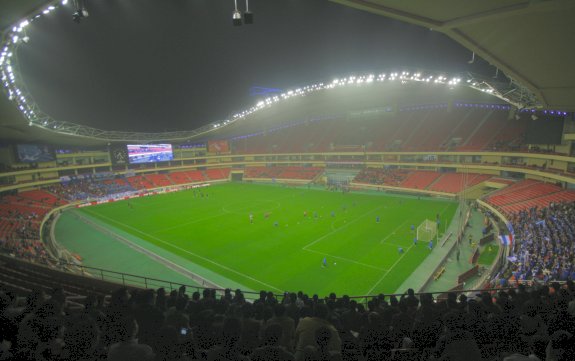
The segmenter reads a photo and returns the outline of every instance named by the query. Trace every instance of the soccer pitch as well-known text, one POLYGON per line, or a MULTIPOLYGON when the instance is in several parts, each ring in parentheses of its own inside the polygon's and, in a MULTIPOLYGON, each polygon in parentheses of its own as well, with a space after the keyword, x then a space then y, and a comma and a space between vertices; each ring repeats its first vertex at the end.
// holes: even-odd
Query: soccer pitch
POLYGON ((312 189, 239 183, 227 183, 194 190, 183 191, 82 208, 82 212, 186 259, 253 290, 263 289, 278 292, 301 290, 311 294, 327 295, 331 292, 353 295, 394 292, 430 253, 426 243, 414 244, 415 232, 410 229, 412 224, 416 227, 426 219, 435 220, 436 214, 441 214, 441 229, 452 220, 457 204, 451 201, 361 193, 343 193, 312 189), (325 257, 328 266, 322 265, 325 257))

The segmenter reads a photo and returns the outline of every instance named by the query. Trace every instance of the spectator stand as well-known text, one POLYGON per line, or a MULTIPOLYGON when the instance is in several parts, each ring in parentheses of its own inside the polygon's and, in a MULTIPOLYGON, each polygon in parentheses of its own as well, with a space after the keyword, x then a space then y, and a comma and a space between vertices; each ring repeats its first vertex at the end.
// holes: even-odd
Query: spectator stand
MULTIPOLYGON (((568 357, 557 360, 572 360, 575 317, 569 307, 575 300, 574 283, 548 286, 508 287, 468 291, 466 297, 459 283, 446 292, 417 293, 410 289, 406 292, 388 295, 342 297, 332 294, 325 298, 311 297, 303 292, 278 295, 271 292, 245 293, 238 291, 209 289, 147 279, 143 286, 159 285, 158 290, 117 285, 129 275, 109 274, 114 283, 67 274, 7 257, 0 265, 1 295, 3 300, 2 311, 20 316, 15 320, 5 317, 3 325, 18 335, 18 342, 4 343, 1 352, 4 359, 37 359, 33 355, 46 355, 49 349, 51 358, 63 361, 83 359, 102 359, 111 354, 124 333, 123 319, 139 326, 130 343, 148 350, 149 357, 139 359, 152 361, 154 352, 162 359, 216 360, 224 348, 226 359, 265 360, 281 359, 272 357, 258 358, 261 344, 277 348, 281 339, 277 336, 269 343, 270 328, 285 314, 288 326, 280 324, 281 332, 273 335, 287 334, 283 359, 293 360, 293 352, 311 346, 310 352, 328 352, 310 359, 369 360, 438 360, 457 359, 495 361, 514 353, 545 355, 545 351, 562 348, 568 357), (22 295, 27 297, 26 307, 19 307, 22 295), (87 342, 92 333, 99 342, 87 342), (46 348, 58 341, 63 347, 46 348), (454 358, 449 355, 458 350, 460 356, 454 358), (69 345, 77 345, 72 353, 69 345), (34 336, 24 342, 26 335, 34 336), (334 336, 338 342, 329 343, 334 336), (533 299, 539 300, 533 308, 533 299), (53 309, 64 311, 54 314, 53 309)), ((107 274, 102 270, 89 270, 93 273, 107 274)))

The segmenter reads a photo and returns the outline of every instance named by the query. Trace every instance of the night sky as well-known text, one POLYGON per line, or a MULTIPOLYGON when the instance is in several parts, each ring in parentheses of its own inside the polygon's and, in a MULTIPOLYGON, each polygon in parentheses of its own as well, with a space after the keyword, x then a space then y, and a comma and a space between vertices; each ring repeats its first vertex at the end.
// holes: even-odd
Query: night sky
MULTIPOLYGON (((471 53, 442 34, 329 2, 317 0, 250 0, 250 10, 255 14, 255 24, 235 27, 231 24, 233 0, 87 0, 90 16, 77 25, 71 20, 72 8, 70 3, 27 27, 30 42, 19 47, 18 56, 22 74, 30 92, 41 109, 56 119, 112 130, 149 131, 190 130, 210 122, 229 118, 233 114, 254 105, 261 97, 250 95, 250 88, 255 86, 287 89, 348 75, 408 69, 455 71, 469 71, 471 53)), ((244 0, 239 0, 240 9, 244 8, 244 0)))

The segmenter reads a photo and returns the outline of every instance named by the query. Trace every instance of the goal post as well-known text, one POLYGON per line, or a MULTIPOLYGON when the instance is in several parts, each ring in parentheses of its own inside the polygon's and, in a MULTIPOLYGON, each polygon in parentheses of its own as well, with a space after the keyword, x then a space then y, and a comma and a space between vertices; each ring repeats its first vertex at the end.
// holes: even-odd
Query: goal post
POLYGON ((436 239, 435 238, 437 234, 437 223, 433 221, 426 219, 417 227, 417 240, 423 242, 427 242, 431 240, 436 239))

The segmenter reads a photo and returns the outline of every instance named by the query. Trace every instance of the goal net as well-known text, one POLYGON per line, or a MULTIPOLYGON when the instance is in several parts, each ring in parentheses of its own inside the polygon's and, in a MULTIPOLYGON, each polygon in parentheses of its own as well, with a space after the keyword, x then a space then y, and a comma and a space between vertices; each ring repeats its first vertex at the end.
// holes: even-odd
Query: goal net
POLYGON ((421 223, 417 228, 417 239, 418 241, 427 242, 434 239, 436 237, 437 233, 437 223, 433 221, 427 219, 421 223))

